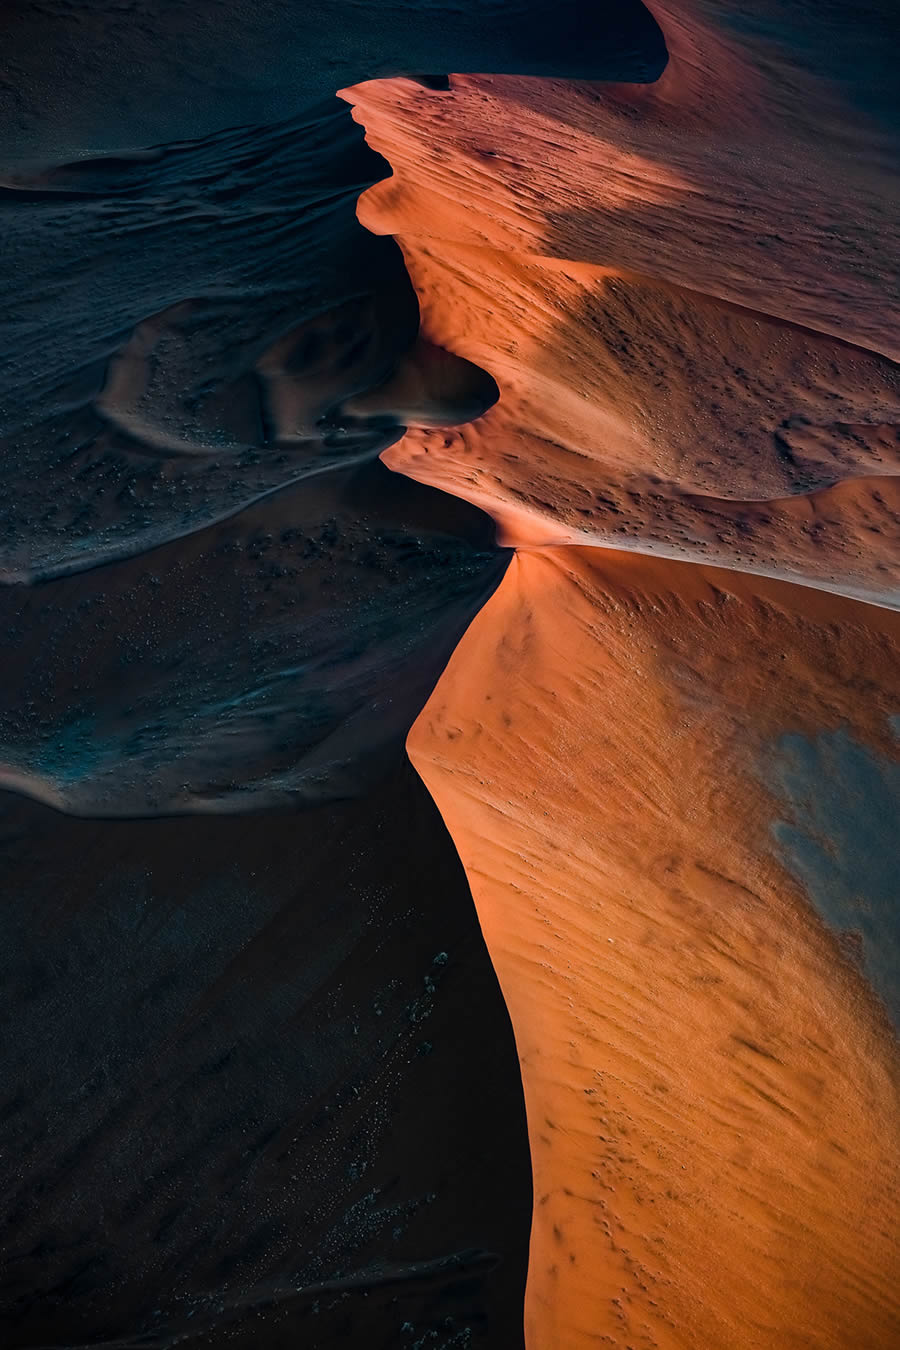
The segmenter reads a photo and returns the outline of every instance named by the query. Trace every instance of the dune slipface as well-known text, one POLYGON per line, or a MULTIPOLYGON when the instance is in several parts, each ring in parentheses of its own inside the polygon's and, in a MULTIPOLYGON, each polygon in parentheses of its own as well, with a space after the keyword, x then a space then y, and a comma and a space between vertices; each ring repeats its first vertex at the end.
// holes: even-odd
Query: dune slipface
POLYGON ((0 997, 4 1025, 16 1029, 0 1043, 3 1215, 0 1323, 4 1346, 308 1347, 363 1346, 394 1350, 404 1324, 438 1347, 519 1345, 530 1198, 527 1141, 511 1031, 452 842, 419 780, 397 752, 374 793, 307 811, 120 821, 76 819, 9 793, 0 793, 0 840, 4 851, 0 997))
POLYGON ((749 16, 727 3, 652 4, 670 52, 667 70, 649 87, 453 75, 446 91, 399 80, 360 85, 344 95, 395 175, 362 195, 359 217, 372 231, 397 237, 419 298, 424 336, 492 373, 501 399, 472 427, 410 432, 383 455, 390 467, 464 497, 492 513, 518 557, 461 644, 409 738, 409 749, 458 845, 511 1014, 522 1065, 534 1169, 535 1205, 525 1322, 529 1350, 587 1347, 884 1347, 900 1337, 897 1181, 896 892, 900 685, 898 281, 896 26, 892 7, 765 3, 749 16))

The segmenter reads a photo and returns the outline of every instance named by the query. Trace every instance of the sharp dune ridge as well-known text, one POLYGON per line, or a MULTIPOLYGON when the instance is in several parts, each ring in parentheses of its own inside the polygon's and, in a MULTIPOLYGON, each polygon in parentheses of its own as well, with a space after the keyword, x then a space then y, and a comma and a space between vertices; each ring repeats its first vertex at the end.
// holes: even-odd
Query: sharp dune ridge
POLYGON ((382 454, 390 468, 464 497, 492 515, 516 559, 456 650, 407 743, 460 852, 513 1023, 522 1068, 536 1193, 524 1321, 528 1350, 568 1350, 600 1344, 668 1350, 885 1346, 900 1338, 897 1049, 896 830, 900 799, 900 599, 898 149, 889 67, 874 50, 889 7, 855 18, 841 6, 766 5, 742 26, 726 3, 651 3, 670 52, 665 74, 645 88, 457 75, 438 92, 401 80, 364 84, 342 94, 394 174, 362 194, 359 219, 399 242, 419 300, 424 335, 492 372, 501 398, 479 421, 452 432, 413 430, 382 454), (828 43, 861 58, 849 71, 825 58, 828 43))
POLYGON ((9 363, 0 404, 0 607, 8 640, 0 699, 0 830, 5 862, 0 994, 14 1032, 3 1047, 0 1327, 15 1350, 156 1345, 523 1350, 882 1350, 900 1339, 900 956, 896 912, 900 799, 900 241, 895 17, 891 0, 650 1, 396 6, 387 24, 348 0, 310 16, 272 0, 211 25, 200 7, 165 20, 156 0, 110 15, 94 0, 76 14, 84 63, 70 60, 73 6, 15 3, 1 193, 9 363))

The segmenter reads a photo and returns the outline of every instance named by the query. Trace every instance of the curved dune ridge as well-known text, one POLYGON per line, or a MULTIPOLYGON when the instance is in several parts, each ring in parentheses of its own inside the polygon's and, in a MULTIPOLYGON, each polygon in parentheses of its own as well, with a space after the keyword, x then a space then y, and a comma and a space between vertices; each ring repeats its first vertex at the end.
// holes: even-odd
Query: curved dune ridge
POLYGON ((0 989, 16 1033, 3 1039, 1 1192, 6 1210, 0 1322, 13 1345, 464 1346, 535 1350, 881 1350, 900 1341, 897 844, 900 803, 900 404, 897 25, 895 0, 656 0, 423 2, 385 10, 342 0, 303 15, 287 0, 225 8, 214 24, 202 7, 15 2, 6 41, 14 79, 2 84, 5 365, 0 416, 0 615, 7 638, 0 725, 0 823, 8 865, 0 989), (323 96, 340 82, 367 139, 323 96), (513 72, 392 77, 402 69, 513 72))
POLYGON ((358 193, 386 171, 332 91, 367 76, 457 68, 653 79, 666 63, 660 32, 640 0, 599 7, 543 0, 375 4, 338 0, 304 10, 291 0, 185 8, 167 4, 14 0, 3 16, 2 167, 4 362, 0 387, 0 615, 7 638, 0 717, 0 831, 4 841, 2 1094, 0 1316, 4 1344, 323 1345, 519 1346, 532 1190, 522 1094, 509 1021, 454 848, 426 790, 405 759, 404 738, 460 635, 508 565, 488 518, 464 502, 389 473, 376 457, 410 425, 446 427, 481 414, 499 393, 491 374, 419 336, 419 308, 397 245, 366 232, 355 218, 358 193))
POLYGON ((451 75, 447 89, 401 80, 367 83, 342 94, 394 173, 360 198, 361 222, 398 240, 419 299, 424 337, 491 371, 501 399, 471 427, 411 431, 382 456, 391 468, 459 495, 491 512, 516 559, 469 630, 410 735, 407 746, 458 846, 514 1025, 526 1098, 536 1195, 524 1326, 529 1350, 569 1350, 598 1345, 676 1350, 882 1349, 900 1339, 897 1056, 896 821, 900 803, 900 511, 896 32, 890 4, 813 6, 769 0, 748 16, 717 0, 652 3, 671 57, 660 81, 647 87, 451 75))

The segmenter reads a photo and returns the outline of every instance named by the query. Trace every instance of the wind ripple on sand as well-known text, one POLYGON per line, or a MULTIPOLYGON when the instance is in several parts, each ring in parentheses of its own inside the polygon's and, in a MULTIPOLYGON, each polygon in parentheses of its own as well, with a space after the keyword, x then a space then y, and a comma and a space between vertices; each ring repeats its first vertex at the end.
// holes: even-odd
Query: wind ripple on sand
POLYGON ((244 128, 142 154, 76 162, 24 176, 3 200, 8 363, 2 387, 0 573, 6 581, 36 581, 139 553, 219 521, 278 489, 361 458, 373 458, 401 432, 396 420, 346 431, 323 421, 341 399, 383 382, 416 338, 419 311, 397 248, 362 231, 354 216, 357 193, 384 170, 334 102, 286 125, 244 128))

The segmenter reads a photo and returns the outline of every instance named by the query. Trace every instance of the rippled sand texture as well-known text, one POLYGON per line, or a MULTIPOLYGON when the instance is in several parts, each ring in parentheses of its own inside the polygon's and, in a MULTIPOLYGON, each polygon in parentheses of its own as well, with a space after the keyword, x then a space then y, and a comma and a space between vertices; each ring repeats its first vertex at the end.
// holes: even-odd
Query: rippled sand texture
POLYGON ((899 263, 894 9, 771 2, 746 11, 691 1, 652 5, 671 55, 665 74, 648 88, 454 75, 446 92, 398 81, 360 85, 345 96, 395 175, 362 196, 359 216, 371 230, 398 238, 419 298, 425 336, 492 372, 501 400, 471 428, 410 432, 383 456, 390 467, 465 497, 491 512, 519 555, 467 634, 410 737, 409 749, 458 845, 512 1017, 522 1063, 536 1188, 525 1332, 531 1350, 571 1350, 590 1345, 726 1350, 754 1347, 884 1347, 900 1339, 897 1060, 887 1012, 897 1010, 896 896, 900 685, 897 311, 899 263))

